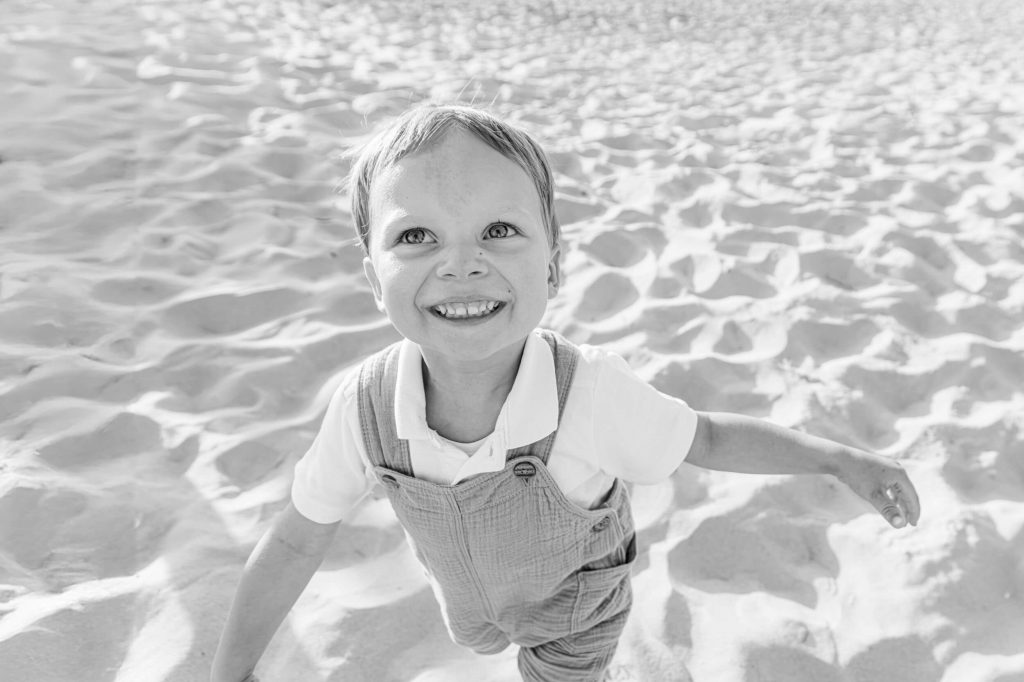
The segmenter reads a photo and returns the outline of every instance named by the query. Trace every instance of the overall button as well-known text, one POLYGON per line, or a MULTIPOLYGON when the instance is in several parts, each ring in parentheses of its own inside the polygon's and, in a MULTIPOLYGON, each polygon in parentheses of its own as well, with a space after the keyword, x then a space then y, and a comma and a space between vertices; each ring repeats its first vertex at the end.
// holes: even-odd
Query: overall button
POLYGON ((514 465, 513 470, 514 475, 520 478, 528 479, 536 474, 536 468, 534 464, 530 462, 520 462, 514 465))
POLYGON ((398 489, 399 485, 397 481, 393 476, 389 475, 383 475, 382 478, 383 483, 388 487, 394 489, 398 489))
POLYGON ((595 532, 599 532, 607 528, 610 522, 610 518, 606 516, 598 521, 597 525, 594 525, 592 530, 595 532))

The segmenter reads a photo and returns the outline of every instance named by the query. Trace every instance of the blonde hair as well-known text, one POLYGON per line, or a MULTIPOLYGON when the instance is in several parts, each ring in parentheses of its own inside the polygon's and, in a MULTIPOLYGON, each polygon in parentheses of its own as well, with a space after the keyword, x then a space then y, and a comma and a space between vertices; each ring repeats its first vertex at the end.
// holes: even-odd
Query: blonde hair
POLYGON ((560 243, 560 229, 554 209, 554 183, 549 163, 541 146, 526 132, 482 110, 463 105, 422 105, 403 114, 353 153, 355 160, 346 181, 351 200, 352 216, 364 253, 369 253, 370 217, 369 201, 372 184, 380 174, 404 158, 441 139, 454 128, 468 131, 510 160, 518 164, 532 179, 540 198, 542 214, 552 250, 560 243))

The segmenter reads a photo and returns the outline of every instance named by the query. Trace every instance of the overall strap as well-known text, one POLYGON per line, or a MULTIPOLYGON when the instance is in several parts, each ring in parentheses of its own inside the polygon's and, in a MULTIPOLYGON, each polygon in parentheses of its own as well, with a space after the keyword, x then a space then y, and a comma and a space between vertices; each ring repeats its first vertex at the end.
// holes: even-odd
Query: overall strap
MULTIPOLYGON (((551 348, 556 370, 556 383, 558 394, 558 424, 560 424, 566 402, 572 385, 576 367, 580 356, 578 348, 559 334, 550 330, 540 329, 539 333, 551 348)), ((539 458, 546 465, 552 447, 558 432, 557 426, 554 431, 543 439, 532 444, 509 450, 506 459, 508 460, 528 454, 539 458)))
POLYGON ((401 342, 397 342, 365 360, 360 369, 358 388, 358 405, 362 437, 371 465, 384 466, 407 475, 412 476, 411 461, 407 442, 398 438, 394 415, 394 405, 398 366, 398 359, 401 342))
MULTIPOLYGON (((371 464, 386 467, 409 476, 413 475, 408 442, 398 438, 394 415, 395 390, 397 381, 400 341, 366 359, 360 369, 358 392, 358 406, 363 441, 371 464)), ((546 330, 538 330, 551 349, 555 365, 558 396, 558 423, 560 423, 579 357, 579 351, 573 344, 557 333, 546 330)), ((535 443, 508 451, 506 460, 529 454, 538 458, 546 464, 557 433, 557 428, 551 434, 535 443)))

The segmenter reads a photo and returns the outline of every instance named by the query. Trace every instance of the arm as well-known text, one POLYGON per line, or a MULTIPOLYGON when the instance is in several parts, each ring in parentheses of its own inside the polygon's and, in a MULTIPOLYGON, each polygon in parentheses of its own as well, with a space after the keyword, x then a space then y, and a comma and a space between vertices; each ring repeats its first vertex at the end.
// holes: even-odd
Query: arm
POLYGON ((253 672, 257 663, 287 613, 294 604, 321 563, 339 524, 319 524, 305 518, 289 503, 257 545, 247 562, 228 615, 213 663, 211 682, 238 682, 255 679, 253 672))
POLYGON ((734 414, 699 412, 697 430, 691 450, 685 461, 691 464, 712 470, 760 474, 831 474, 873 505, 893 527, 903 527, 908 522, 916 526, 920 513, 920 506, 916 490, 900 464, 896 461, 828 440, 778 426, 766 421, 734 414))

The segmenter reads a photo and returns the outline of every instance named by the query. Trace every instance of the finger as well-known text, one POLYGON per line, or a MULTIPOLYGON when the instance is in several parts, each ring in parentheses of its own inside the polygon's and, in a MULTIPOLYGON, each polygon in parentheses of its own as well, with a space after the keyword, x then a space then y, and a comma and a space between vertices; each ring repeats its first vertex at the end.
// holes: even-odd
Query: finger
POLYGON ((906 480, 906 485, 901 488, 908 501, 908 510, 910 513, 910 520, 912 524, 916 526, 920 517, 921 505, 916 489, 908 476, 906 480))
POLYGON ((900 525, 906 525, 910 518, 908 511, 907 502, 903 495, 900 487, 898 483, 892 483, 887 491, 888 495, 892 501, 897 506, 900 518, 901 516, 904 523, 900 525))
POLYGON ((872 500, 877 509, 890 525, 896 528, 903 528, 906 524, 907 518, 900 508, 896 501, 896 495, 890 486, 879 491, 872 495, 872 500))
POLYGON ((896 493, 896 498, 899 503, 907 513, 907 518, 912 525, 916 526, 920 515, 920 502, 915 488, 906 473, 901 470, 902 480, 895 482, 891 486, 896 493))

